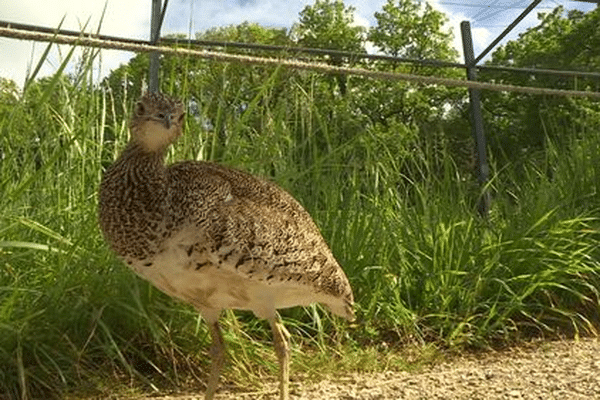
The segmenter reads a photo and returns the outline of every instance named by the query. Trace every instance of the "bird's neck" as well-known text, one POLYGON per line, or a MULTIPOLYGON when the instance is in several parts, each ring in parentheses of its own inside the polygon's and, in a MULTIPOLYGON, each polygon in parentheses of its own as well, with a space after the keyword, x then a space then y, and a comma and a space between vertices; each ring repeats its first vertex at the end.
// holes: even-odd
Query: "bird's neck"
POLYGON ((144 164, 149 165, 164 166, 164 160, 166 149, 162 149, 157 151, 148 151, 142 144, 135 140, 131 140, 127 145, 120 157, 120 158, 125 159, 129 162, 135 161, 135 164, 144 164))
POLYGON ((131 172, 144 173, 148 179, 163 175, 165 173, 166 169, 164 162, 165 151, 151 152, 147 151, 142 145, 134 141, 130 141, 120 156, 116 163, 127 169, 131 172))
POLYGON ((119 178, 126 187, 127 191, 137 198, 157 201, 161 201, 166 194, 166 168, 164 162, 164 151, 158 152, 148 152, 142 145, 132 141, 128 145, 114 165, 115 172, 120 176, 119 178))
POLYGON ((170 202, 167 174, 167 170, 164 164, 164 155, 160 153, 150 153, 136 143, 130 143, 116 161, 105 173, 101 184, 100 197, 100 219, 104 232, 110 232, 108 237, 112 247, 119 255, 141 259, 154 253, 156 249, 148 246, 148 242, 156 245, 157 232, 167 223, 170 217, 168 210, 170 202))

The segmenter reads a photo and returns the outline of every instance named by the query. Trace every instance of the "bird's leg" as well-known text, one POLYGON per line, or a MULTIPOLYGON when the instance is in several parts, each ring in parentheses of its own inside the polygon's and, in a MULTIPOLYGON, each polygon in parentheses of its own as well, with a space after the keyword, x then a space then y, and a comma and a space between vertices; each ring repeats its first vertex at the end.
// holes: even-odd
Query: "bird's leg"
POLYGON ((280 400, 289 400, 289 369, 290 353, 288 341, 290 334, 281 322, 277 315, 269 320, 273 334, 275 351, 278 357, 280 369, 280 400))
POLYGON ((212 344, 210 349, 211 363, 211 367, 210 374, 205 395, 205 400, 212 400, 217 389, 220 373, 224 360, 224 344, 223 339, 218 321, 218 319, 212 321, 208 321, 209 328, 212 340, 212 344))

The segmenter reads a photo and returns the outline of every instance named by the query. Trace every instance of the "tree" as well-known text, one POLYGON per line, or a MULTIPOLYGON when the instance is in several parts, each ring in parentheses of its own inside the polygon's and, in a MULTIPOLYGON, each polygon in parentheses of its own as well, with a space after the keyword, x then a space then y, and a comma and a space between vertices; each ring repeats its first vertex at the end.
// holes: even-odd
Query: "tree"
POLYGON ((351 6, 347 6, 340 0, 316 0, 312 6, 307 6, 301 11, 299 21, 293 26, 293 36, 299 44, 305 47, 340 50, 351 52, 364 52, 364 37, 366 30, 364 27, 356 25, 354 17, 355 12, 355 8, 351 6))
POLYGON ((18 85, 13 80, 6 78, 0 77, 0 104, 5 105, 14 105, 19 99, 19 94, 18 85))
MULTIPOLYGON (((384 54, 398 57, 452 61, 456 60, 458 53, 452 46, 452 33, 445 30, 446 16, 442 13, 435 10, 428 4, 423 5, 412 0, 388 0, 380 12, 374 13, 377 24, 369 30, 368 39, 384 54)), ((440 86, 419 86, 405 82, 368 81, 361 93, 360 107, 374 123, 389 124, 393 119, 409 125, 426 123, 434 119, 440 119, 448 105, 463 97, 461 89, 451 89, 440 86)), ((372 62, 372 67, 385 71, 393 71, 431 75, 453 77, 460 73, 459 71, 443 69, 413 64, 383 61, 372 62)))
MULTIPOLYGON (((462 88, 452 88, 440 85, 425 85, 402 81, 396 82, 368 80, 364 81, 357 104, 361 110, 373 123, 386 129, 405 132, 397 126, 402 125, 419 132, 419 144, 430 156, 427 161, 432 169, 436 169, 436 161, 446 158, 442 152, 450 152, 459 167, 465 174, 472 171, 474 154, 474 143, 469 130, 464 121, 468 121, 465 110, 466 91, 462 88)), ((376 25, 369 30, 367 39, 382 53, 389 56, 421 60, 456 61, 459 54, 453 46, 453 33, 447 26, 448 19, 445 14, 432 8, 427 2, 411 0, 388 0, 375 15, 376 25)), ((386 61, 376 61, 371 63, 371 68, 388 71, 453 78, 462 78, 465 73, 461 70, 436 67, 414 63, 405 63, 386 61)), ((397 137, 398 142, 404 140, 397 137)))
MULTIPOLYGON (((355 7, 347 6, 340 0, 317 0, 312 6, 307 6, 301 11, 299 21, 292 27, 292 36, 299 45, 304 47, 337 50, 358 53, 365 53, 365 40, 366 28, 355 24, 355 7)), ((336 76, 340 94, 345 95, 347 91, 347 76, 343 75, 336 76)), ((331 64, 335 66, 342 66, 344 62, 341 56, 330 56, 331 64)))
POLYGON ((204 32, 196 34, 196 38, 200 40, 222 41, 226 41, 244 43, 253 43, 277 45, 290 45, 290 39, 286 28, 267 28, 255 23, 243 22, 243 24, 212 28, 204 32))
POLYGON ((458 54, 451 44, 453 35, 450 31, 446 31, 445 26, 448 20, 444 14, 432 8, 428 2, 417 2, 413 0, 388 0, 380 12, 375 13, 377 25, 369 30, 368 38, 381 52, 392 56, 409 58, 454 61, 458 54))
MULTIPOLYGON (((492 151, 499 158, 504 158, 508 161, 517 161, 522 153, 530 156, 543 148, 548 137, 558 140, 571 140, 573 135, 564 135, 566 131, 575 134, 597 128, 600 122, 600 103, 584 98, 572 98, 553 96, 536 96, 513 93, 487 92, 483 98, 486 123, 490 131, 490 143, 492 151)), ((566 12, 561 5, 549 13, 538 13, 539 24, 523 32, 517 40, 510 41, 495 51, 489 64, 528 68, 573 70, 597 72, 600 65, 600 34, 597 27, 600 22, 600 9, 587 13, 576 10, 566 12)), ((488 71, 480 75, 481 79, 491 80, 495 82, 526 86, 534 86, 564 89, 591 90, 597 91, 600 83, 598 79, 575 78, 562 75, 552 75, 488 71)))

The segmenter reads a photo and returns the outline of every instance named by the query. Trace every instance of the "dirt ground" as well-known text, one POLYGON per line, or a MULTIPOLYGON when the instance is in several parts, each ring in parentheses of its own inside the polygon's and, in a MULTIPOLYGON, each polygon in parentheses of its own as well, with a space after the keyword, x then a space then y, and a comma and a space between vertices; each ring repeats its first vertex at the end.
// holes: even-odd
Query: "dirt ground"
MULTIPOLYGON (((491 352, 461 356, 425 369, 420 372, 388 372, 373 374, 351 374, 340 378, 305 384, 299 381, 291 383, 291 400, 361 400, 400 399, 404 400, 455 399, 504 399, 511 400, 522 399, 551 400, 600 399, 600 339, 582 339, 577 341, 542 342, 499 352, 491 352)), ((222 400, 278 399, 276 383, 265 383, 263 390, 250 392, 222 388, 215 399, 222 400)), ((190 400, 203 399, 202 394, 185 396, 153 397, 152 400, 190 400)))

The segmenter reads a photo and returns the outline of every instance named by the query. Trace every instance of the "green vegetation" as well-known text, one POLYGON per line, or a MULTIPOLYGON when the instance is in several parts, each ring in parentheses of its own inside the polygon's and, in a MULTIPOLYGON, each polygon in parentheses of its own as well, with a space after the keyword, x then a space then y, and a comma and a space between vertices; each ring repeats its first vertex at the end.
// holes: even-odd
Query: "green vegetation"
MULTIPOLYGON (((484 96, 484 106, 489 130, 500 134, 491 136, 490 144, 494 152, 500 157, 514 163, 520 163, 521 154, 527 153, 534 155, 545 148, 545 140, 549 134, 552 140, 566 139, 565 143, 575 137, 588 132, 590 120, 598 121, 600 109, 597 101, 581 98, 573 99, 562 97, 544 97, 498 92, 484 96), (558 129, 553 126, 570 127, 568 132, 558 129)), ((597 72, 600 64, 600 54, 597 49, 600 42, 600 34, 592 28, 600 19, 600 13, 596 10, 586 14, 577 10, 572 10, 565 15, 565 10, 558 6, 554 11, 540 15, 540 25, 529 29, 520 35, 519 39, 508 43, 493 54, 489 64, 517 67, 547 69, 569 70, 585 72, 597 72)), ((553 87, 563 89, 590 90, 598 91, 599 85, 598 78, 571 77, 558 75, 533 75, 525 73, 511 74, 504 72, 486 72, 481 78, 501 83, 509 83, 527 86, 553 87)))
MULTIPOLYGON (((314 74, 283 69, 221 64, 193 59, 164 59, 161 71, 161 89, 190 100, 185 136, 169 154, 169 159, 213 159, 268 177, 290 191, 311 213, 350 278, 357 302, 357 323, 347 325, 317 307, 291 309, 281 312, 292 335, 293 374, 408 367, 393 351, 412 345, 462 349, 509 343, 533 336, 596 334, 599 326, 600 276, 600 148, 598 102, 531 98, 550 108, 537 119, 543 129, 528 142, 501 141, 532 116, 519 109, 517 96, 485 94, 487 110, 513 110, 506 120, 489 119, 491 145, 493 208, 489 219, 482 219, 475 210, 479 193, 474 175, 464 92, 442 88, 423 88, 398 83, 394 98, 387 83, 351 78, 342 82, 314 74), (576 120, 576 125, 552 118, 552 103, 576 120)), ((145 78, 147 58, 141 54, 99 84, 90 77, 96 54, 88 52, 73 75, 62 74, 71 54, 54 77, 37 79, 34 75, 21 94, 11 81, 0 80, 0 398, 42 398, 67 396, 71 392, 107 395, 117 390, 150 390, 189 386, 200 388, 207 371, 208 333, 194 309, 169 298, 135 276, 106 248, 97 225, 97 189, 102 170, 112 162, 127 140, 127 116, 145 78)), ((249 313, 226 314, 222 320, 230 357, 224 374, 230 381, 258 384, 262 376, 275 374, 276 366, 268 328, 249 313)), ((204 37, 290 44, 299 38, 280 30, 245 24, 204 33, 204 37)), ((428 12, 433 28, 441 30, 440 17, 431 9, 409 8, 407 1, 389 2, 377 20, 406 24, 428 12), (401 22, 389 4, 408 7, 401 22)), ((584 22, 595 35, 599 11, 577 17, 553 13, 549 25, 570 21, 574 33, 584 22)), ((451 59, 450 36, 438 35, 431 53, 410 47, 411 54, 433 54, 451 59)), ((382 50, 402 55, 404 43, 388 42, 384 28, 372 30, 382 50)), ((516 44, 536 39, 529 34, 497 51, 497 58, 510 47, 529 54, 529 47, 516 44)), ((318 1, 315 7, 337 7, 331 15, 351 16, 337 2, 318 1)), ((373 68, 407 68, 374 63, 373 68)))

